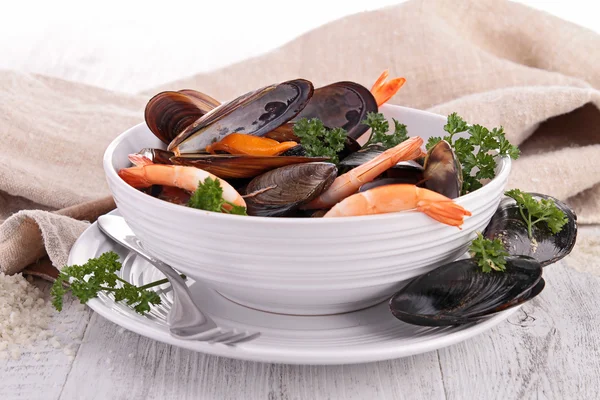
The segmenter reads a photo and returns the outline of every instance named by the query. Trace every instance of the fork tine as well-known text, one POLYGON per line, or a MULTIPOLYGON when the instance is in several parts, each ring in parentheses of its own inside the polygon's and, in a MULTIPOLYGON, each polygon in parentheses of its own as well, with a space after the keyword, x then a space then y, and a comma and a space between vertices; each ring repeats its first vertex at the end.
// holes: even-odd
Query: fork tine
POLYGON ((235 336, 226 341, 222 342, 224 344, 229 346, 233 346, 237 344, 253 340, 261 335, 260 332, 251 333, 247 332, 235 336))
POLYGON ((220 336, 224 332, 218 327, 211 329, 198 333, 192 334, 182 331, 178 332, 178 328, 171 329, 171 334, 179 338, 186 340, 208 341, 220 336))
POLYGON ((237 336, 237 334, 235 330, 224 330, 226 331, 222 331, 221 335, 219 335, 213 338, 208 342, 212 344, 219 343, 220 343, 229 339, 235 336, 237 336))
POLYGON ((238 339, 239 340, 244 338, 249 335, 245 332, 242 332, 235 334, 232 336, 222 339, 218 340, 218 343, 227 344, 228 344, 231 342, 235 343, 238 339))

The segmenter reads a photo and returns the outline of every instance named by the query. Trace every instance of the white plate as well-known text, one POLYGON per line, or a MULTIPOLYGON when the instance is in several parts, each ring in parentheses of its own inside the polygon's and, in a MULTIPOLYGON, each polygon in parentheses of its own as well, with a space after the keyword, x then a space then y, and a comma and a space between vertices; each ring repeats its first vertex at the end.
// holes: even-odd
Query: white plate
MULTIPOLYGON (((510 316, 518 307, 500 313, 485 321, 458 327, 431 328, 408 325, 394 318, 389 311, 387 301, 363 310, 350 313, 325 316, 296 316, 276 314, 250 309, 227 300, 214 290, 207 288, 199 282, 190 281, 190 288, 197 304, 221 326, 263 332, 259 339, 234 346, 182 340, 171 337, 165 320, 172 298, 167 284, 159 291, 163 303, 145 316, 138 315, 131 308, 113 301, 111 297, 103 295, 89 301, 88 305, 103 317, 129 330, 150 338, 180 347, 209 354, 239 359, 266 362, 293 364, 344 364, 370 362, 404 357, 434 350, 460 342, 488 330, 510 316)), ((69 265, 85 263, 89 259, 111 250, 120 254, 123 261, 121 277, 134 284, 139 285, 163 278, 161 273, 142 259, 130 254, 104 236, 94 223, 85 231, 72 248, 68 261, 69 265)))

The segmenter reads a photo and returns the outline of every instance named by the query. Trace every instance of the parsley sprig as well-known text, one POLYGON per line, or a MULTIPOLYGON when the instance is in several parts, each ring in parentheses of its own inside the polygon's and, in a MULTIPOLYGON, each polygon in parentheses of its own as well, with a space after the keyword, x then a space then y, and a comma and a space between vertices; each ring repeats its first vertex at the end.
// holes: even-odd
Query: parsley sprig
POLYGON ((505 257, 509 255, 506 251, 500 239, 496 239, 492 240, 484 238, 482 234, 479 231, 476 238, 472 242, 469 249, 469 252, 473 258, 481 268, 482 272, 500 271, 501 272, 505 271, 506 261, 505 257))
MULTIPOLYGON (((462 195, 483 187, 481 180, 494 178, 496 165, 494 155, 508 156, 516 160, 520 154, 519 149, 507 140, 502 127, 490 130, 480 125, 470 125, 456 113, 452 113, 448 117, 444 130, 449 133, 442 138, 451 145, 462 166, 463 178, 462 195), (454 141, 454 135, 467 131, 469 138, 458 138, 454 141)), ((441 137, 431 137, 426 144, 427 151, 440 141, 441 137)))
POLYGON ((396 120, 392 119, 395 126, 394 133, 392 134, 386 134, 389 130, 389 123, 382 113, 369 112, 366 117, 367 118, 361 122, 371 128, 371 135, 365 146, 365 147, 371 144, 380 144, 386 148, 392 148, 408 139, 406 125, 400 123, 396 120))
POLYGON ((527 225, 529 238, 532 239, 532 229, 534 225, 541 222, 545 222, 552 233, 555 234, 561 231, 563 227, 568 221, 567 215, 560 209, 556 206, 555 202, 550 199, 543 199, 537 200, 530 194, 517 189, 513 189, 505 192, 505 195, 514 199, 516 202, 523 220, 527 225))
POLYGON ((58 277, 51 288, 52 304, 60 312, 63 307, 63 297, 69 291, 84 304, 91 299, 97 297, 100 292, 112 293, 116 301, 123 301, 128 305, 133 307, 136 312, 144 314, 150 310, 150 306, 160 304, 161 300, 157 293, 148 289, 162 284, 169 283, 167 279, 160 280, 138 287, 120 278, 116 273, 122 266, 119 260, 119 256, 114 252, 110 251, 104 253, 97 258, 90 259, 82 265, 65 266, 60 272, 58 277))
POLYGON ((207 177, 203 182, 199 182, 198 187, 191 196, 188 205, 190 207, 209 211, 241 215, 247 215, 245 207, 236 205, 228 201, 223 198, 223 189, 218 179, 212 179, 211 177, 207 177))
POLYGON ((348 133, 342 128, 327 129, 324 125, 322 121, 317 118, 306 119, 302 118, 295 122, 293 129, 296 136, 300 139, 301 143, 308 157, 329 157, 331 162, 337 164, 339 161, 338 153, 343 150, 345 141, 348 133))

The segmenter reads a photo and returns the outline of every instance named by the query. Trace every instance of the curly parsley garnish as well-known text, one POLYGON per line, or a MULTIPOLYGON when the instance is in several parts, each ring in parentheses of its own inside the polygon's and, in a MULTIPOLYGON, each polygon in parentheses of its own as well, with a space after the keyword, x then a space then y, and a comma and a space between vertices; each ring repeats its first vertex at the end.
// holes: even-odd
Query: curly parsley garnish
POLYGON ((568 221, 568 217, 563 211, 556 206, 555 202, 550 199, 543 199, 537 200, 530 194, 517 189, 513 189, 505 192, 506 196, 513 198, 516 202, 523 220, 527 225, 529 238, 532 239, 532 229, 534 225, 540 222, 545 222, 553 234, 559 233, 568 221))
MULTIPOLYGON (((452 147, 462 166, 463 180, 462 195, 483 187, 481 180, 494 178, 496 165, 494 153, 503 156, 508 156, 515 160, 520 156, 520 150, 506 139, 503 127, 490 129, 479 125, 470 125, 454 112, 448 116, 447 123, 443 128, 449 134, 443 137, 452 147), (460 138, 453 140, 455 135, 463 132, 469 132, 469 138, 460 138)), ((426 144, 427 151, 440 141, 441 137, 431 137, 426 144)))
POLYGON ((191 196, 188 205, 190 207, 209 211, 241 215, 247 215, 245 207, 236 205, 223 199, 223 190, 219 180, 208 177, 203 182, 199 182, 198 187, 191 196))
POLYGON ((392 134, 387 134, 390 125, 382 113, 369 112, 366 117, 367 118, 361 122, 371 128, 371 135, 365 146, 372 144, 380 144, 388 149, 394 147, 399 144, 408 139, 406 125, 400 123, 396 120, 392 119, 395 126, 394 133, 392 134))
POLYGON ((348 133, 342 128, 327 129, 318 118, 307 119, 302 118, 295 122, 293 129, 296 136, 300 139, 301 143, 309 157, 326 157, 330 158, 331 162, 337 164, 339 161, 338 153, 343 150, 345 141, 348 133))
POLYGON ((148 289, 152 287, 168 283, 167 279, 157 281, 138 287, 129 283, 118 276, 116 272, 122 267, 117 253, 111 251, 104 253, 97 258, 90 259, 82 265, 65 266, 60 272, 58 277, 51 288, 52 304, 60 312, 63 307, 63 297, 69 291, 84 304, 91 299, 97 297, 100 292, 112 293, 116 301, 123 301, 137 312, 143 315, 150 310, 150 306, 160 304, 161 300, 157 293, 148 289), (65 284, 69 284, 68 288, 65 284))
POLYGON ((506 262, 505 257, 509 256, 504 247, 500 239, 491 240, 484 238, 482 234, 478 231, 477 238, 474 239, 469 248, 469 252, 483 272, 499 271, 501 272, 505 271, 506 262))

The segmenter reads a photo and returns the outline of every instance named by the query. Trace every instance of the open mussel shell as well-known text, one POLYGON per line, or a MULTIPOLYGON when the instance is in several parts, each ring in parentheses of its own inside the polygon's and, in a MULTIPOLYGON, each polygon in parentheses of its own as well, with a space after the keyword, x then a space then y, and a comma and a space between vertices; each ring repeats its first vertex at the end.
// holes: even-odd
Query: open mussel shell
POLYGON ((224 179, 235 178, 253 178, 267 171, 289 165, 329 160, 328 158, 322 157, 290 156, 251 156, 247 155, 211 154, 202 153, 200 154, 186 154, 179 156, 171 157, 170 160, 173 164, 181 165, 192 166, 202 169, 224 179))
MULTIPOLYGON (((385 151, 386 147, 376 144, 372 144, 352 153, 346 157, 339 163, 340 173, 346 172, 351 169, 355 168, 366 163, 379 155, 385 151)), ((404 161, 397 164, 383 174, 383 177, 388 178, 393 178, 404 179, 403 183, 410 183, 415 184, 423 180, 423 167, 413 161, 404 161)))
POLYGON ((294 141, 299 143, 300 139, 295 134, 293 129, 294 127, 294 123, 288 122, 276 128, 271 131, 266 133, 264 136, 265 137, 275 140, 279 142, 294 141))
POLYGON ((503 198, 497 210, 484 231, 484 236, 489 239, 500 239, 508 253, 512 255, 526 255, 534 258, 544 266, 557 262, 570 253, 576 243, 577 231, 577 217, 574 211, 564 203, 550 196, 534 193, 530 193, 536 200, 545 199, 550 199, 567 215, 568 221, 559 233, 553 234, 544 221, 536 224, 532 227, 532 240, 528 234, 527 225, 523 220, 515 200, 508 197, 503 198))
POLYGON ((214 100, 207 95, 205 101, 201 101, 199 98, 204 95, 199 92, 187 90, 178 92, 172 91, 161 92, 150 99, 145 108, 145 121, 151 131, 164 143, 168 145, 175 137, 216 106, 209 101, 214 100), (193 97, 189 92, 194 92, 193 97))
POLYGON ((359 166, 371 160, 379 155, 385 151, 385 147, 375 144, 366 146, 342 159, 339 165, 340 167, 348 170, 359 166))
POLYGON ((290 215, 301 205, 312 200, 328 188, 337 176, 337 169, 335 164, 323 162, 312 162, 285 166, 265 173, 255 178, 247 185, 245 198, 248 215, 274 217, 290 215))
POLYGON ((211 110, 221 105, 219 101, 201 92, 195 90, 189 89, 184 89, 177 92, 187 95, 199 108, 207 113, 211 110))
POLYGON ((448 142, 442 140, 429 150, 424 162, 424 187, 452 199, 459 197, 463 182, 461 165, 452 148, 448 142))
POLYGON ((362 136, 370 127, 360 123, 365 119, 368 112, 378 112, 378 107, 376 101, 372 94, 368 89, 357 83, 344 81, 335 83, 316 89, 312 97, 306 106, 294 120, 302 118, 317 118, 321 120, 325 126, 331 128, 342 127, 348 132, 348 136, 356 140, 362 136))
POLYGON ((156 164, 173 164, 169 159, 175 155, 171 152, 160 149, 149 148, 145 148, 136 153, 147 158, 151 161, 156 164))
POLYGON ((506 271, 484 273, 473 259, 459 260, 442 266, 411 281, 391 298, 389 304, 392 314, 400 320, 411 324, 427 326, 437 326, 456 325, 474 322, 498 312, 518 305, 534 297, 542 291, 544 285, 538 286, 542 276, 542 265, 531 257, 517 256, 507 257, 506 271))
POLYGON ((294 117, 303 109, 313 93, 312 83, 303 79, 296 79, 263 88, 243 95, 214 109, 196 121, 177 136, 169 145, 168 150, 173 151, 177 154, 193 153, 203 150, 211 143, 219 140, 231 133, 236 132, 258 136, 262 136, 287 122, 294 117))
POLYGON ((364 184, 359 187, 359 192, 363 192, 377 187, 382 186, 397 184, 416 184, 414 176, 409 176, 402 178, 382 178, 371 181, 364 184))

